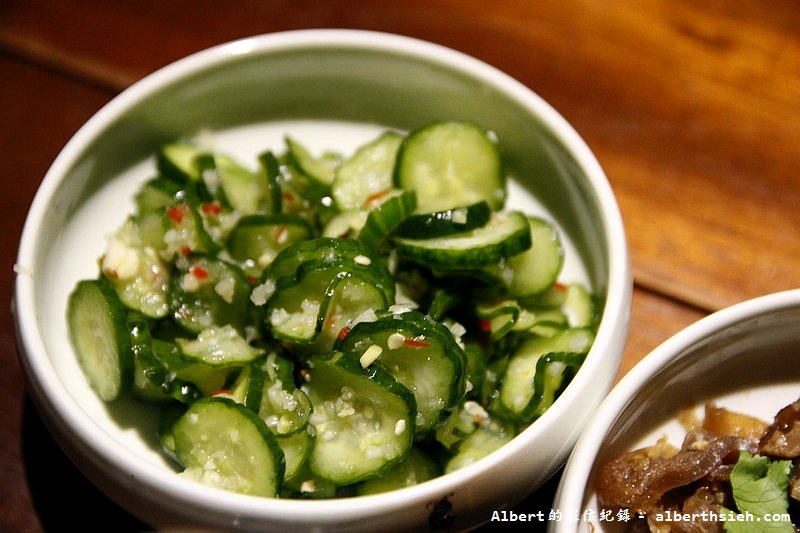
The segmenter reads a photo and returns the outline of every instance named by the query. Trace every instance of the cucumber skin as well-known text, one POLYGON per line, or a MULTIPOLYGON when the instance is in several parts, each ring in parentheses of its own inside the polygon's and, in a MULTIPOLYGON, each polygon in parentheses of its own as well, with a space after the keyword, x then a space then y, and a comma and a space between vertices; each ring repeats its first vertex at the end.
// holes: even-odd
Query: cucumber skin
POLYGON ((472 230, 484 225, 490 220, 491 210, 487 201, 482 201, 469 205, 426 214, 414 214, 408 217, 397 226, 398 236, 410 238, 427 238, 444 237, 472 230), (461 209, 466 211, 466 220, 462 222, 453 221, 454 214, 461 209))
POLYGON ((68 298, 67 317, 70 338, 83 371, 93 389, 103 401, 109 402, 116 399, 132 385, 134 369, 131 338, 127 326, 127 317, 124 307, 112 285, 104 278, 80 280, 68 298), (78 339, 81 334, 77 314, 84 299, 93 296, 85 294, 89 291, 96 291, 103 300, 103 306, 109 318, 114 329, 112 333, 119 367, 119 382, 108 390, 96 381, 91 368, 85 367, 89 363, 82 352, 83 343, 78 339))

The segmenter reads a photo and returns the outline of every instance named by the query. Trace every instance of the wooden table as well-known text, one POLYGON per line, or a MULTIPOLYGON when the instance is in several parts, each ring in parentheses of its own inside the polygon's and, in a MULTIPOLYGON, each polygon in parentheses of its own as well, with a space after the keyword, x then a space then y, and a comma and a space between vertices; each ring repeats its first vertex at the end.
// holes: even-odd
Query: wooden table
MULTIPOLYGON (((373 0, 283 1, 190 0, 115 2, 64 0, 3 0, 0 10, 0 167, 5 185, 1 231, 9 242, 0 250, 2 363, 0 379, 0 531, 27 532, 90 529, 107 508, 119 531, 141 531, 144 527, 94 491, 50 439, 27 398, 15 348, 14 328, 9 309, 16 247, 27 208, 50 162, 80 125, 126 86, 169 62, 208 46, 254 34, 299 28, 334 27, 380 30, 426 39, 469 53, 509 73, 545 98, 571 122, 595 152, 616 193, 628 232, 635 282, 632 320, 621 375, 664 339, 708 313, 755 296, 800 285, 800 216, 797 209, 800 177, 800 5, 794 0, 706 0, 634 0, 622 3, 605 0, 439 0, 396 2, 373 0), (69 513, 55 513, 57 501, 69 505, 69 513)), ((519 508, 549 510, 556 479, 519 508)))

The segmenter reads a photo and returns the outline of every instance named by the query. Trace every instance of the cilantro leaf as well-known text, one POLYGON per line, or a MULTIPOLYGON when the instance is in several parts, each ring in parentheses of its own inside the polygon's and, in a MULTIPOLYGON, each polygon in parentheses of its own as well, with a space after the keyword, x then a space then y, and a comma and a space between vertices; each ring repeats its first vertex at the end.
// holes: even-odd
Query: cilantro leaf
MULTIPOLYGON (((751 519, 747 521, 725 521, 725 531, 729 533, 749 532, 794 533, 793 525, 789 520, 766 521, 765 517, 777 520, 779 516, 788 515, 788 488, 792 467, 791 461, 770 461, 769 458, 742 451, 730 474, 734 500, 741 514, 751 519)), ((738 516, 729 510, 723 511, 730 514, 730 520, 738 516)))

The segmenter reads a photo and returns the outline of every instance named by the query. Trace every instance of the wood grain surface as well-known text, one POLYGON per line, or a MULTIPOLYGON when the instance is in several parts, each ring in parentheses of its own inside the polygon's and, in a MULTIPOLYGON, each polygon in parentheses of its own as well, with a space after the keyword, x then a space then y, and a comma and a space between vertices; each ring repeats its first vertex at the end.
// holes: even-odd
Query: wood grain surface
MULTIPOLYGON (((7 303, 0 308, 0 476, 0 532, 91 530, 105 509, 112 514, 113 531, 144 531, 147 527, 114 506, 85 481, 50 439, 28 399, 16 352, 14 323, 10 312, 15 254, 26 211, 47 168, 71 135, 100 107, 133 82, 180 57, 223 42, 256 34, 292 29, 329 27, 379 30, 421 38, 466 52, 510 74, 550 102, 586 140, 605 170, 618 199, 629 239, 635 282, 630 333, 620 375, 672 334, 711 312, 755 296, 800 286, 800 67, 800 4, 794 0, 628 0, 513 0, 490 2, 473 0, 383 1, 187 0, 114 2, 95 0, 4 0, 0 7, 0 166, 4 187, 0 228, 8 242, 0 250, 0 298, 7 303), (71 505, 70 513, 55 513, 59 500, 71 505)), ((519 510, 550 509, 557 477, 521 505, 519 510)))

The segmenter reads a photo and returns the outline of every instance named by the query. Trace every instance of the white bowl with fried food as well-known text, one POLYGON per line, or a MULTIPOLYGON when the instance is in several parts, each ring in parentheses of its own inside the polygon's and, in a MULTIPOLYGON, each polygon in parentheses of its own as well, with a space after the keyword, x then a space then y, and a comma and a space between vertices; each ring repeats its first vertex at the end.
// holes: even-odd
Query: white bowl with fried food
POLYGON ((633 368, 611 391, 579 440, 568 461, 553 507, 572 518, 550 523, 550 532, 598 531, 626 531, 642 515, 663 526, 693 519, 719 524, 724 509, 736 509, 730 490, 730 471, 743 450, 752 455, 770 456, 770 460, 790 460, 799 448, 795 414, 800 391, 800 289, 757 297, 709 315, 664 342, 633 368), (710 499, 726 494, 723 508, 698 506, 699 488, 721 482, 720 491, 705 491, 701 496, 710 499), (687 489, 693 500, 681 493, 687 489))

